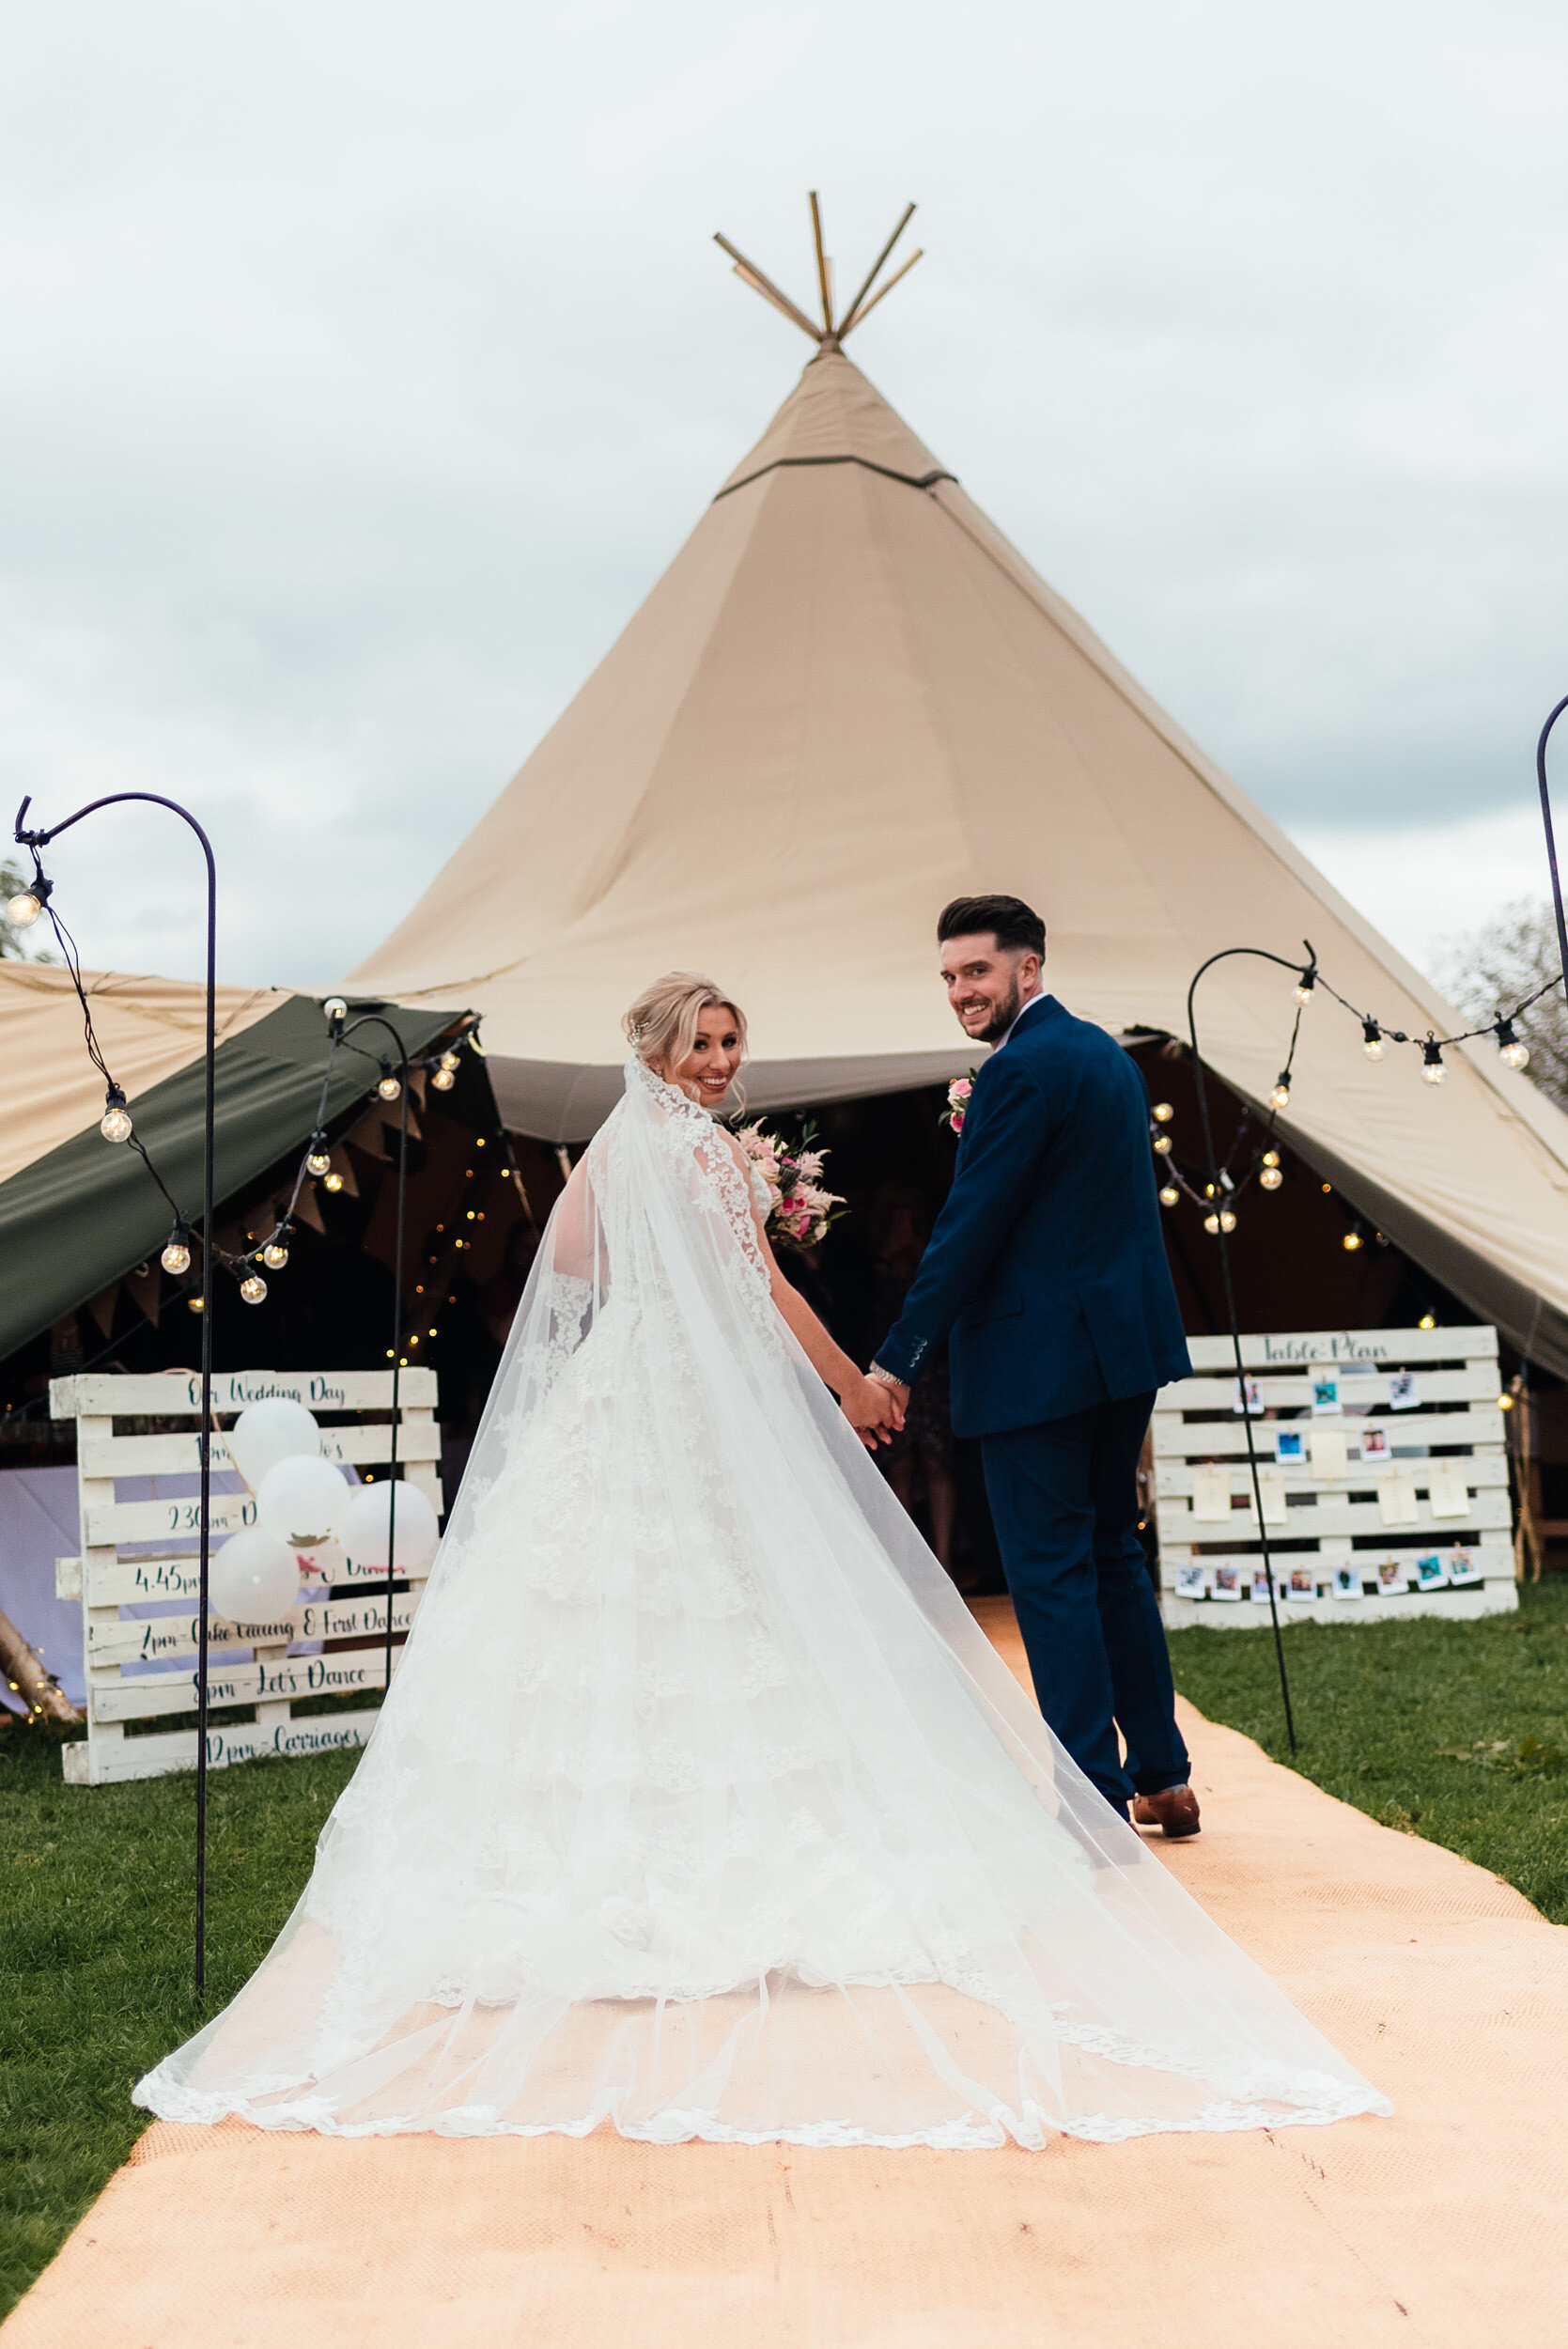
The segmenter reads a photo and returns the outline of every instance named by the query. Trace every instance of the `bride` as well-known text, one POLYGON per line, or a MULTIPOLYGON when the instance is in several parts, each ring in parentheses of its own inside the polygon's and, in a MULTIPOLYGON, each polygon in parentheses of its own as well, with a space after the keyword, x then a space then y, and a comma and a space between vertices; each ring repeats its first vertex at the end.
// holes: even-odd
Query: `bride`
POLYGON ((714 1118, 744 1051, 744 1017, 709 981, 674 972, 632 1006, 625 1097, 578 1164, 548 1226, 423 1603, 368 1749, 322 1832, 314 1874, 276 1945, 232 2005, 138 2084, 135 2100, 168 2120, 337 2133, 584 2134, 607 2120, 628 2138, 969 2148, 1326 2122, 1390 2108, 1203 1913, 1064 1755, 864 1455, 893 1407, 845 1357, 774 1265, 741 1154, 714 1118))

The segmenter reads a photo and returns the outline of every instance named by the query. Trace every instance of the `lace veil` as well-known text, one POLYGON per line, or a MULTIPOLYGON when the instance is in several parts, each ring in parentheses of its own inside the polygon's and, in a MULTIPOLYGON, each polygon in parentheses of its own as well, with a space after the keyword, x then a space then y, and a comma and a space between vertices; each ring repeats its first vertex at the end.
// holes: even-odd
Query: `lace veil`
POLYGON ((1333 2120, 1388 2107, 1196 1906, 1075 1769, 973 1621, 772 1308, 745 1177, 710 1117, 632 1058, 625 1098, 577 1166, 546 1232, 423 1603, 371 1743, 322 1833, 314 1875, 277 1944, 232 2006, 138 2085, 136 2099, 167 2118, 347 2133, 588 2131, 604 2121, 637 2138, 974 2146, 1333 2120))

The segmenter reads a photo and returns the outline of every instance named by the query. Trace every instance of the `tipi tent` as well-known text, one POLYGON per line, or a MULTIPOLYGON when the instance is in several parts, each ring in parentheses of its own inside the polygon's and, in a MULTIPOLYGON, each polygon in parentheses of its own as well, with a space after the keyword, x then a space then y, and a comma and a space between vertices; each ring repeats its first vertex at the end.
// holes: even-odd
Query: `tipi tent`
MULTIPOLYGON (((585 1139, 619 1095, 620 1013, 649 977, 675 965, 709 971, 744 1003, 753 1027, 748 1097, 758 1108, 897 1090, 955 1073, 974 1055, 952 1021, 935 974, 934 915, 958 892, 1007 889, 1034 902, 1049 926, 1048 983, 1072 1008, 1112 1030, 1185 1030, 1188 984, 1205 956, 1241 942, 1297 957, 1311 938, 1326 979, 1389 1027, 1443 1034, 1464 1024, 1156 704, 1013 548, 830 336, 598 668, 407 918, 346 983, 410 1003, 479 1008, 498 1101, 516 1130, 562 1143, 585 1139)), ((1425 1086, 1408 1049, 1370 1065, 1358 1023, 1320 993, 1306 1015, 1283 1135, 1402 1248, 1540 1363, 1568 1374, 1568 1121, 1483 1041, 1448 1051, 1446 1084, 1425 1086)), ((1247 1101, 1265 1103, 1283 1060, 1296 1003, 1291 975, 1253 961, 1227 961, 1203 983, 1204 1056, 1247 1101)))

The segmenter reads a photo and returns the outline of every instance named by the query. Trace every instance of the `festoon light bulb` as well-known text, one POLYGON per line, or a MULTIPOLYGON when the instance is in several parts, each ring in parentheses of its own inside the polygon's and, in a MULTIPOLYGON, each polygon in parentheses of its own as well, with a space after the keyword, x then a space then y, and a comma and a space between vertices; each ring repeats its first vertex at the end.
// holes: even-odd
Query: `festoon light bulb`
POLYGON ((1442 1059, 1441 1047, 1435 1039, 1429 1038, 1423 1047, 1423 1062, 1421 1073, 1424 1081, 1434 1087, 1441 1085, 1445 1081, 1447 1071, 1442 1059))
POLYGON ((377 1087, 378 1093, 382 1099, 390 1102, 398 1099, 401 1090, 400 1081, 388 1064, 383 1063, 381 1075, 377 1087))
POLYGON ((240 1283, 240 1293, 242 1299, 249 1304, 256 1305, 264 1300, 268 1293, 267 1283, 254 1268, 240 1283))
POLYGON ((1181 1195, 1178 1188, 1173 1184, 1168 1183, 1161 1188, 1158 1194, 1161 1203, 1167 1207, 1172 1206, 1178 1203, 1181 1195))
POLYGON ((1278 1190, 1281 1186, 1283 1178, 1279 1153, 1271 1150, 1264 1154, 1259 1179, 1261 1188, 1270 1190, 1278 1190))
POLYGON ((112 1083, 107 1090, 105 1111, 100 1121, 100 1130, 104 1139, 116 1143, 121 1143, 129 1140, 133 1129, 132 1117, 127 1107, 125 1094, 112 1083))
POLYGON ((262 1261, 268 1269, 275 1271, 286 1268, 288 1261, 288 1243, 291 1237, 291 1228, 286 1221, 279 1224, 262 1250, 262 1261))
POLYGON ((1158 1154, 1167 1155, 1171 1153, 1173 1147, 1172 1135, 1160 1131, 1153 1137, 1152 1145, 1154 1151, 1158 1154))
POLYGON ((34 880, 9 898, 7 908, 7 918, 13 928, 25 929, 37 922, 41 914, 50 893, 50 885, 39 873, 34 880))
POLYGON ((191 1252, 184 1227, 177 1222, 162 1252, 161 1262, 164 1270, 177 1277, 186 1272, 191 1265, 191 1252))
POLYGON ((444 1092, 452 1090, 456 1082, 454 1071, 446 1066, 444 1062, 432 1072, 430 1081, 435 1089, 444 1092))
POLYGON ((1291 1090, 1289 1071, 1282 1071, 1271 1091, 1270 1099, 1273 1106, 1277 1109, 1283 1109, 1288 1106, 1291 1098, 1291 1090))
POLYGON ((1369 1018, 1363 1021, 1363 1051, 1369 1061, 1377 1062, 1384 1058, 1386 1047, 1380 1027, 1374 1019, 1369 1018))
POLYGON ((1529 1064, 1529 1049, 1517 1035, 1512 1019, 1502 1019, 1497 1023, 1496 1032, 1500 1060, 1512 1069, 1521 1070, 1529 1064))
POLYGON ((306 1171, 314 1177, 320 1178, 330 1173, 331 1159, 324 1135, 319 1130, 311 1136, 311 1145, 305 1159, 306 1171))

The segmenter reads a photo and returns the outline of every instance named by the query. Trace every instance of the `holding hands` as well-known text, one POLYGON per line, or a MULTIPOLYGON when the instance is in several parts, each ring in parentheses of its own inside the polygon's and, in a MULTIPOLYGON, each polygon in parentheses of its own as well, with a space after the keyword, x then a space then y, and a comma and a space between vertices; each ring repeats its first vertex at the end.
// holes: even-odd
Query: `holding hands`
POLYGON ((893 1433, 903 1429, 908 1389, 858 1374, 841 1392, 841 1406, 851 1425, 856 1428, 867 1449, 875 1451, 878 1443, 887 1444, 893 1433))

